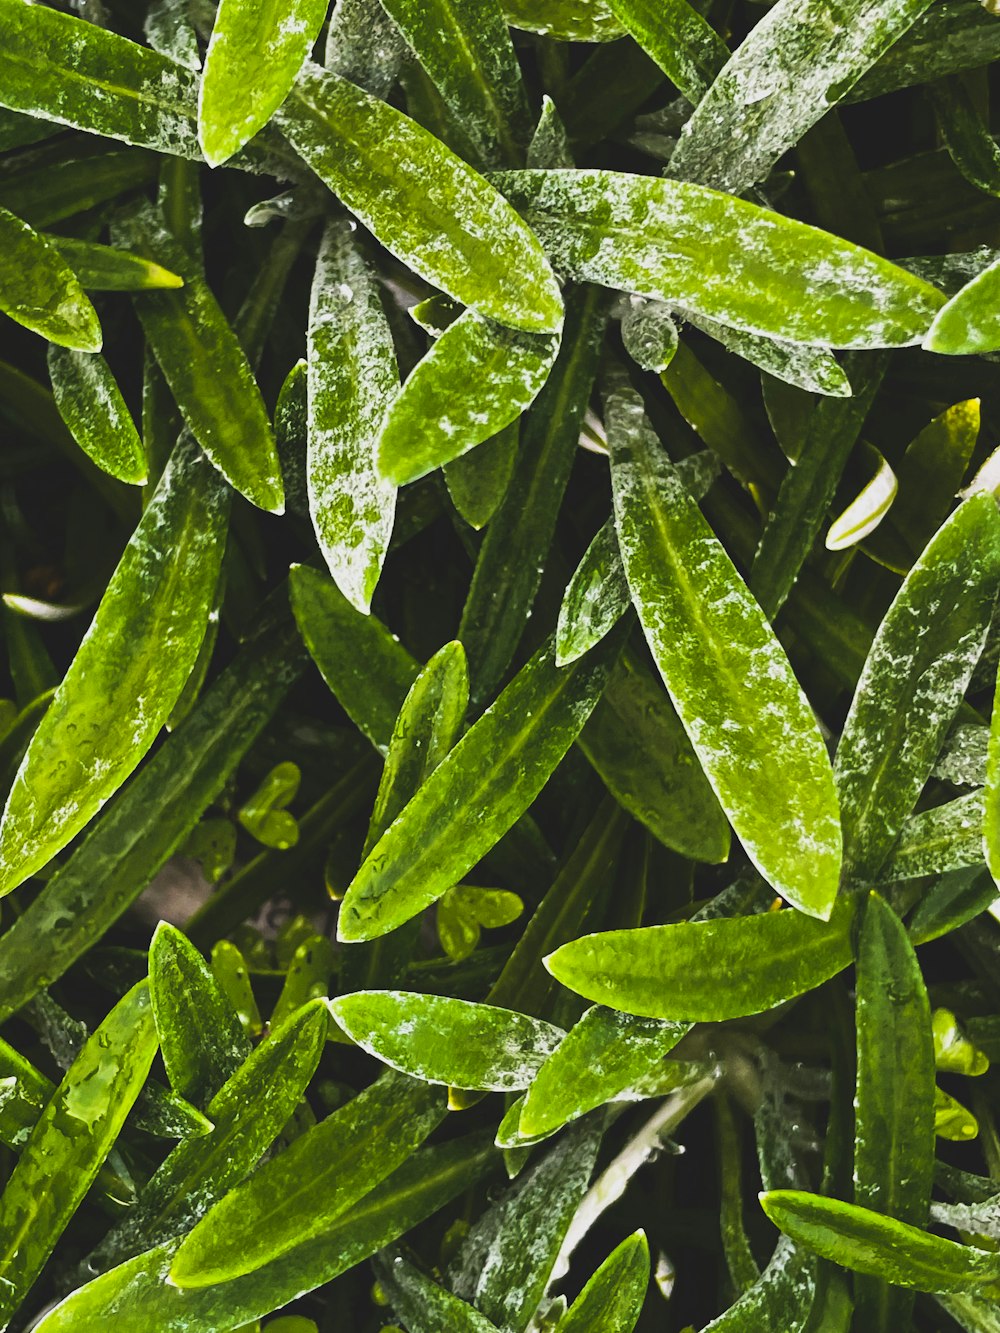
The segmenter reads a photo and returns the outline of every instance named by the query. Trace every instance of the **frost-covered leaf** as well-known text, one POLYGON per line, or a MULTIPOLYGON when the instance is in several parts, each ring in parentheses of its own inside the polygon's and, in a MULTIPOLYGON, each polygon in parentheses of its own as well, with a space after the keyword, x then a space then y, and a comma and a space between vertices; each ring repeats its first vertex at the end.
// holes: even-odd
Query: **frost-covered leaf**
POLYGON ((391 536, 395 510, 396 488, 379 477, 375 463, 375 445, 386 404, 398 389, 398 373, 392 338, 373 271, 360 252, 351 224, 341 218, 327 224, 314 273, 308 333, 308 424, 307 477, 310 512, 324 558, 339 588, 358 611, 368 613, 391 536))
POLYGON ((199 90, 198 121, 199 141, 209 166, 218 166, 233 155, 264 126, 287 95, 318 34, 329 7, 329 0, 220 0, 207 51, 199 90))
POLYGON ((556 333, 562 322, 562 301, 555 278, 534 235, 486 181, 413 120, 337 76, 307 65, 277 119, 281 129, 316 173, 385 246, 427 280, 485 316, 529 332, 556 333))
POLYGON ((984 856, 983 837, 984 793, 977 791, 909 817, 903 823, 899 839, 880 876, 887 880, 899 880, 932 874, 943 874, 955 869, 981 864, 984 856))
POLYGON ((506 328, 467 310, 443 331, 411 373, 385 413, 377 440, 377 463, 380 476, 397 485, 409 483, 468 452, 511 425, 535 399, 547 380, 560 345, 559 335, 533 335, 506 328))
POLYGON ((759 20, 719 74, 685 126, 668 168, 672 176, 702 183, 737 194, 766 177, 780 156, 806 133, 914 23, 928 7, 930 0, 842 0, 834 12, 821 0, 780 0, 759 20))
POLYGON ((611 41, 622 36, 624 30, 605 0, 504 0, 503 8, 507 18, 512 26, 550 36, 561 41, 574 40, 588 42, 611 41))
POLYGON ((560 982, 593 1002, 642 1016, 680 1021, 721 1021, 764 1011, 813 989, 851 964, 852 906, 843 899, 827 923, 789 909, 745 917, 620 930, 585 936, 561 947, 546 959, 546 966, 560 982))
POLYGON ((143 485, 147 482, 147 465, 142 443, 115 379, 107 363, 100 354, 59 347, 53 344, 48 351, 48 367, 54 397, 61 416, 84 452, 110 475, 130 484, 143 485))
POLYGON ((496 1325, 477 1312, 474 1307, 454 1295, 427 1276, 401 1254, 389 1251, 375 1260, 379 1285, 397 1315, 405 1320, 409 1333, 439 1333, 443 1328, 455 1333, 496 1333, 496 1325))
POLYGON ((624 568, 649 648, 709 782, 747 852, 769 883, 796 907, 822 918, 829 917, 840 880, 840 830, 832 772, 816 723, 788 661, 765 618, 650 429, 639 399, 628 387, 616 385, 606 401, 617 534, 624 568))
POLYGON ((86 635, 24 757, 9 795, 0 830, 0 890, 8 892, 42 867, 81 830, 138 764, 165 722, 192 667, 204 637, 223 552, 229 507, 228 498, 211 467, 186 438, 180 444, 123 556, 86 635))
POLYGON ((56 247, 26 223, 4 208, 0 208, 0 310, 18 323, 63 347, 94 353, 99 352, 102 345, 102 331, 97 315, 78 278, 56 247))
POLYGON ((860 880, 878 872, 931 772, 980 654, 993 609, 1000 572, 1000 518, 993 498, 979 494, 965 501, 934 538, 910 572, 880 626, 857 687, 837 750, 835 772, 843 825, 845 870, 860 880))
POLYGON ((523 1014, 493 1006, 439 996, 393 991, 366 991, 340 996, 331 1002, 332 1015, 352 1040, 389 1066, 427 1082, 462 1088, 492 1091, 509 1091, 525 1088, 565 1034, 560 1029, 523 1014))
POLYGON ((591 169, 498 173, 492 178, 537 233, 557 270, 566 276, 655 297, 739 330, 825 347, 901 346, 919 342, 945 299, 934 287, 888 261, 825 232, 701 185, 666 179, 591 169), (710 237, 714 247, 712 267, 704 265, 704 248, 710 237))

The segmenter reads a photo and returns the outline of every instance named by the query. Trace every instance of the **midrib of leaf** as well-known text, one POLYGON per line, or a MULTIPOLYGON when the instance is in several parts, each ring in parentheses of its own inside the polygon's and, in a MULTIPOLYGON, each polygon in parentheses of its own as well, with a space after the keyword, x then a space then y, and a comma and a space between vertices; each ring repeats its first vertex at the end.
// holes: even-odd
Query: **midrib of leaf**
POLYGON ((507 118, 502 107, 495 97, 491 81, 486 76, 481 64, 475 57, 474 49, 469 45, 462 25, 457 18, 452 0, 439 0, 440 11, 448 19, 461 55, 465 58, 467 68, 473 76, 473 83, 479 88, 490 111, 500 146, 509 161, 514 162, 518 157, 518 147, 511 133, 507 118))

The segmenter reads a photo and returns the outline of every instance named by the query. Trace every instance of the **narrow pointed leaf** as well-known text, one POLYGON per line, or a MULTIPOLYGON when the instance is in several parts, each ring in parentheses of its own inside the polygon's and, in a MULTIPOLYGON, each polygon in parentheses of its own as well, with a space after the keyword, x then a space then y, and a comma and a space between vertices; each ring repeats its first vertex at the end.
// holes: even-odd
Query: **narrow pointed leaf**
POLYGON ((147 463, 141 440, 112 372, 101 354, 78 351, 51 345, 48 354, 48 367, 55 401, 63 420, 84 452, 107 473, 126 483, 143 486, 147 480, 147 463))
POLYGON ((954 75, 930 84, 929 91, 942 138, 955 164, 969 182, 984 192, 995 196, 1000 194, 1000 149, 990 135, 988 127, 980 117, 968 90, 960 77, 954 75))
POLYGON ((756 1283, 740 1296, 730 1308, 705 1327, 702 1333, 754 1333, 777 1323, 783 1328, 803 1333, 815 1294, 815 1262, 809 1254, 781 1237, 770 1262, 756 1283))
POLYGON ((520 431, 516 421, 466 454, 444 465, 443 474, 452 501, 461 517, 477 531, 486 526, 501 504, 513 474, 518 452, 520 431))
POLYGON ((891 856, 881 873, 882 878, 895 881, 927 875, 937 875, 965 867, 981 865, 983 861, 984 799, 982 792, 974 792, 913 816, 904 821, 899 839, 891 856))
POLYGON ((606 42, 622 37, 624 31, 605 0, 561 0, 504 0, 503 10, 512 26, 550 36, 560 41, 606 42))
POLYGON ((468 1234, 448 1273, 452 1289, 504 1330, 524 1329, 543 1297, 569 1226, 584 1196, 595 1162, 602 1132, 599 1117, 570 1129, 538 1162, 527 1170, 480 1218, 468 1234))
POLYGON ((145 981, 127 993, 82 1048, 40 1116, 0 1197, 0 1278, 0 1320, 7 1325, 99 1171, 147 1077, 156 1049, 156 1036, 145 981))
POLYGON ((50 240, 76 274, 82 286, 89 290, 137 291, 166 288, 178 288, 184 285, 183 278, 153 261, 123 249, 69 237, 49 236, 50 240))
POLYGON ((229 500, 210 467, 190 442, 182 440, 106 591, 93 622, 33 738, 10 791, 0 830, 0 891, 8 892, 43 866, 80 831, 139 763, 165 722, 196 659, 207 625, 225 542, 229 500))
POLYGON ((409 1333, 439 1333, 443 1328, 455 1333, 496 1333, 496 1326, 468 1304, 428 1277, 400 1254, 389 1252, 375 1261, 379 1284, 397 1315, 404 1319, 409 1333))
POLYGON ((669 167, 672 176, 710 184, 735 194, 764 179, 782 154, 793 146, 921 16, 931 0, 843 0, 833 23, 823 0, 780 0, 759 21, 728 62, 685 126, 669 167))
POLYGON ((316 1069, 327 1036, 328 1013, 324 1002, 315 1000, 301 1007, 279 1026, 234 1071, 205 1107, 213 1126, 208 1134, 182 1142, 166 1159, 144 1187, 136 1204, 91 1254, 89 1263, 101 1269, 187 1231, 216 1203, 248 1176, 295 1112, 316 1069))
POLYGON ((925 784, 962 699, 983 644, 1000 580, 1000 518, 992 496, 972 495, 943 526, 912 569, 881 624, 864 667, 838 747, 835 768, 844 832, 846 870, 859 879, 877 873, 925 784))
POLYGON ((925 1291, 958 1292, 976 1291, 989 1296, 1000 1296, 1000 1255, 953 1242, 863 1207, 794 1190, 773 1190, 761 1195, 761 1204, 768 1216, 782 1231, 827 1260, 897 1285, 925 1291))
POLYGON ((688 1030, 686 1024, 668 1024, 652 1019, 641 1019, 597 1005, 589 1009, 542 1064, 529 1087, 520 1111, 518 1132, 527 1137, 543 1136, 614 1098, 655 1066, 688 1030))
POLYGON ((729 50, 699 10, 684 0, 669 0, 664 4, 654 4, 647 0, 609 0, 609 6, 622 25, 693 105, 697 105, 729 58, 729 50))
POLYGON ((556 661, 559 666, 567 665, 588 651, 610 631, 629 607, 631 600, 627 581, 621 562, 613 519, 609 519, 598 531, 581 560, 566 589, 560 609, 556 635, 556 661))
POLYGON ((858 494, 831 524, 825 539, 825 544, 828 550, 838 551, 850 548, 870 536, 889 512, 897 494, 898 486, 897 478, 891 467, 876 450, 877 468, 874 474, 858 494))
POLYGON ((765 1011, 820 985, 852 963, 851 933, 852 909, 847 900, 838 905, 829 923, 787 909, 754 916, 605 932, 583 937, 561 947, 546 960, 546 966, 561 983, 592 1001, 636 1015, 679 1021, 719 1021, 765 1011))
POLYGON ((0 309, 18 323, 58 345, 87 352, 99 352, 102 345, 102 334, 98 317, 78 278, 54 245, 14 214, 0 207, 0 309))
POLYGON ((813 714, 774 633, 647 424, 638 396, 625 387, 611 394, 606 403, 617 533, 624 568, 649 647, 706 775, 745 850, 768 882, 794 906, 819 917, 828 918, 839 886, 841 834, 830 763, 813 714))
POLYGON ((1000 260, 986 268, 957 292, 935 316, 923 342, 927 350, 948 355, 971 355, 994 351, 1000 347, 1000 322, 998 298, 1000 291, 1000 260))
POLYGON ((527 1087, 542 1063, 565 1035, 560 1029, 529 1016, 487 1004, 479 1004, 448 997, 393 991, 370 991, 341 996, 331 1002, 331 1013, 351 1038, 371 1054, 397 1070, 431 1083, 488 1091, 510 1091, 527 1087))
POLYGON ((635 292, 684 307, 735 329, 825 347, 899 346, 919 342, 945 298, 934 287, 888 261, 814 227, 772 213, 738 198, 687 182, 590 169, 499 173, 493 179, 538 235, 557 270, 568 277, 635 292), (711 269, 703 263, 705 241, 724 235, 732 242, 718 249, 711 269))
POLYGON ((324 679, 348 715, 382 754, 388 749, 398 712, 421 667, 377 618, 364 615, 351 605, 330 578, 307 566, 293 566, 290 575, 291 602, 302 637, 324 679))
POLYGON ((590 1278, 583 1290, 557 1325, 557 1333, 633 1333, 644 1303, 650 1274, 649 1248, 644 1232, 640 1230, 621 1243, 590 1278))
POLYGON ((729 328, 725 325, 688 311, 684 314, 689 323, 703 331, 733 352, 778 379, 810 393, 814 392, 833 397, 850 397, 852 390, 850 382, 832 353, 822 348, 766 337, 729 328))
POLYGON ((214 465, 234 488, 262 509, 283 512, 283 487, 276 447, 264 403, 243 350, 200 271, 166 229, 152 206, 147 206, 115 225, 114 236, 147 258, 158 257, 185 278, 183 289, 144 293, 135 297, 136 309, 152 349, 189 428, 214 465))
POLYGON ((288 94, 317 37, 329 6, 328 0, 220 0, 205 59, 198 102, 198 135, 202 150, 209 166, 218 166, 233 155, 266 124, 288 94))
POLYGON ((559 336, 527 334, 498 325, 468 309, 443 332, 414 370, 388 408, 378 437, 377 459, 380 475, 399 486, 413 481, 437 467, 454 460, 509 426, 535 399, 545 383, 559 348, 559 336))
POLYGON ((375 1187, 419 1147, 446 1114, 443 1093, 389 1073, 300 1137, 212 1208, 183 1241, 170 1266, 171 1281, 184 1288, 206 1287, 248 1274, 323 1232, 344 1211, 375 1187))
POLYGON ((988 746, 985 785, 983 796, 983 845, 986 861, 994 883, 1000 887, 1000 674, 995 691, 988 746))
MULTIPOLYGON (((913 1225, 926 1224, 933 1180, 935 1143, 935 1063, 929 1002, 917 958, 901 921, 883 899, 873 893, 868 896, 860 933, 857 969, 857 1076, 855 1103, 854 1202, 913 1225)), ((857 1287, 857 1308, 866 1328, 888 1331, 899 1327, 909 1319, 911 1300, 879 1282, 865 1282, 857 1287)))
POLYGON ((431 283, 483 315, 529 332, 556 332, 561 325, 562 303, 558 286, 536 238, 489 184, 416 122, 337 76, 307 65, 278 120, 281 130, 322 180, 388 249, 431 283))
POLYGON ((306 663, 293 629, 286 626, 245 648, 187 718, 119 796, 103 810, 78 848, 0 938, 0 1013, 5 1019, 66 971, 119 918, 186 838, 277 708, 306 663), (38 939, 46 939, 46 951, 38 951, 38 939))
POLYGON ((543 646, 433 773, 371 851, 342 901, 337 936, 346 942, 377 937, 414 916, 461 879, 527 809, 575 739, 603 689, 619 645, 610 639, 607 646, 568 668, 555 668, 550 643, 543 646))
POLYGON ((174 1092, 204 1107, 250 1053, 250 1045, 236 1014, 199 953, 179 930, 162 921, 155 931, 149 950, 150 995, 164 1064, 174 1092))
POLYGON ((325 1230, 248 1276, 211 1287, 182 1290, 166 1281, 177 1241, 152 1249, 78 1289, 44 1318, 38 1333, 99 1333, 142 1309, 144 1321, 165 1333, 215 1333, 235 1320, 250 1322, 333 1279, 387 1245, 490 1174, 498 1155, 488 1137, 477 1134, 417 1153, 325 1230))
POLYGON ((577 743, 618 803, 651 831, 665 845, 694 860, 717 864, 728 859, 731 839, 729 825, 668 694, 635 654, 626 650, 609 680, 606 688, 577 743))
POLYGON ((529 132, 530 114, 521 73, 504 16, 497 0, 384 0, 384 5, 475 150, 480 166, 517 165, 529 132))
POLYGON ((398 390, 398 373, 392 338, 374 272, 361 254, 349 223, 342 219, 327 224, 314 272, 308 334, 308 418, 307 481, 310 513, 323 556, 339 588, 358 611, 368 613, 392 532, 396 496, 395 487, 381 479, 375 467, 375 445, 386 404, 398 390))

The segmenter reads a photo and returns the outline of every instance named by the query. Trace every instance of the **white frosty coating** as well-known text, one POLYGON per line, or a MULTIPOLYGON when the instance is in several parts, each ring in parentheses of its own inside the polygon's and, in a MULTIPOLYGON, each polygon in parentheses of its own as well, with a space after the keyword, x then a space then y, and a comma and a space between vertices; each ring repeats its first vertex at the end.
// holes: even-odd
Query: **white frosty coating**
POLYGON ((879 464, 874 475, 831 525, 825 539, 826 548, 832 551, 844 550, 860 542, 875 530, 889 511, 898 492, 898 483, 896 475, 889 463, 879 454, 879 464))
POLYGON ((852 390, 848 378, 830 352, 820 347, 804 345, 773 338, 767 338, 730 328, 692 312, 683 312, 688 321, 736 353, 776 378, 806 391, 837 397, 851 396, 852 390))
POLYGON ((179 64, 194 71, 201 71, 201 59, 196 33, 190 21, 188 0, 152 0, 143 23, 143 31, 151 47, 156 51, 179 64))
POLYGON ((982 786, 986 778, 986 766, 989 735, 989 727, 977 724, 962 724, 954 728, 933 770, 933 776, 958 786, 982 786))
POLYGON ((508 329, 468 310, 445 329, 411 373, 399 393, 389 405, 378 440, 377 459, 381 473, 402 485, 460 456, 500 432, 529 407, 544 386, 560 346, 560 335, 531 335, 508 329))
POLYGON ((514 1091, 527 1087, 544 1061, 566 1036, 561 1028, 514 1011, 448 997, 396 991, 366 991, 331 1002, 332 1015, 354 1041, 388 1066, 429 1083, 492 1091, 514 1091))
POLYGON ((883 258, 821 230, 700 185, 618 172, 586 170, 504 172, 491 177, 533 227, 558 271, 568 277, 660 299, 740 331, 821 347, 867 348, 918 343, 945 297, 923 280, 883 258))
POLYGON ((400 33, 378 0, 336 0, 328 26, 323 62, 329 71, 347 79, 380 98, 387 97, 395 82, 405 50, 405 43, 400 33))
POLYGON ((558 40, 596 42, 610 41, 623 36, 624 30, 605 0, 505 0, 502 8, 511 26, 551 36, 558 40))
POLYGON ((106 590, 94 618, 23 759, 8 798, 0 833, 0 886, 10 890, 43 865, 76 835, 140 762, 174 705, 200 649, 214 595, 225 544, 228 493, 188 436, 174 454, 106 590))
POLYGON ((869 877, 878 870, 929 776, 983 647, 1000 579, 1000 522, 993 499, 976 495, 965 502, 942 527, 911 570, 881 624, 861 674, 837 750, 835 772, 845 835, 845 870, 857 877, 869 877))
POLYGON ((393 342, 374 273, 358 249, 357 239, 345 219, 331 221, 325 230, 314 273, 308 331, 308 421, 307 476, 310 513, 321 550, 337 585, 355 608, 367 615, 392 534, 397 489, 377 474, 373 450, 386 406, 398 391, 399 382, 393 342))
POLYGON ((769 883, 793 905, 825 917, 836 895, 840 866, 840 826, 830 765, 815 717, 768 622, 650 430, 639 397, 624 387, 607 398, 606 419, 612 450, 612 477, 619 548, 631 591, 652 655, 711 785, 751 860, 769 883))
POLYGON ((146 480, 146 463, 142 443, 111 370, 101 355, 53 347, 48 351, 48 367, 53 392, 58 409, 76 441, 88 456, 105 471, 127 483, 144 484, 146 480))
POLYGON ((517 165, 523 159, 520 147, 530 129, 530 114, 524 85, 508 27, 495 0, 384 0, 384 5, 439 92, 452 117, 468 139, 479 166, 517 165))
POLYGON ((924 875, 935 875, 984 862, 983 836, 984 804, 983 792, 977 791, 955 799, 941 806, 908 818, 903 824, 898 842, 882 877, 892 880, 901 880, 924 875))
POLYGON ((778 0, 734 53, 685 126, 669 167, 670 175, 707 184, 736 194, 764 178, 784 151, 793 146, 927 9, 931 0, 778 0))
POLYGON ((554 102, 547 94, 543 94, 542 107, 539 118, 527 150, 526 161, 528 167, 543 169, 561 169, 574 167, 574 160, 566 130, 554 102))
POLYGON ((294 92, 275 120, 307 163, 389 250, 421 276, 461 302, 502 323, 531 332, 556 332, 562 323, 562 301, 557 282, 537 238, 493 187, 431 134, 409 118, 346 81, 307 63, 294 92))
POLYGON ((205 156, 211 166, 226 160, 264 126, 287 95, 317 35, 328 8, 328 0, 221 0, 205 57, 205 68, 199 87, 199 136, 205 156))

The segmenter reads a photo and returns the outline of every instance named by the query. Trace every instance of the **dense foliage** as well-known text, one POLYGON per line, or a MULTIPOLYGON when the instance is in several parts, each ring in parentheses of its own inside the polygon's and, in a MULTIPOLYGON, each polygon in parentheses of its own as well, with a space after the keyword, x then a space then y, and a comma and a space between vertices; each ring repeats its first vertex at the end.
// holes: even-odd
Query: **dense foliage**
POLYGON ((1000 645, 1000 149, 991 135, 992 64, 1000 59, 1000 17, 971 0, 306 0, 0 0, 0 611, 5 673, 0 710, 0 1327, 54 1333, 171 1331, 502 1333, 889 1333, 1000 1330, 1000 946, 1000 708, 993 707, 1000 645))

